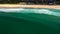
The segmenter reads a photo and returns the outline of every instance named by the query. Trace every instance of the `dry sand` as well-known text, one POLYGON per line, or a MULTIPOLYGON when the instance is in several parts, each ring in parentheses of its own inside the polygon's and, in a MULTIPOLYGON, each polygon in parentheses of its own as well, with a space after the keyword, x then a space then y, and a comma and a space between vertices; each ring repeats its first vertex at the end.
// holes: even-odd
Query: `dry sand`
POLYGON ((25 5, 13 4, 0 4, 0 8, 49 8, 56 9, 60 9, 60 5, 25 5))

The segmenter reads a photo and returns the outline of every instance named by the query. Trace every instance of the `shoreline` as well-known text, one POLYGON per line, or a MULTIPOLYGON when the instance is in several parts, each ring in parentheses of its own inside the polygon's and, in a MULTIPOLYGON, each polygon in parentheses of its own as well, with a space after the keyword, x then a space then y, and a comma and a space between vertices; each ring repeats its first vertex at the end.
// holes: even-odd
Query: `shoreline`
POLYGON ((45 8, 56 9, 60 9, 60 5, 25 5, 13 4, 0 4, 0 8, 45 8))

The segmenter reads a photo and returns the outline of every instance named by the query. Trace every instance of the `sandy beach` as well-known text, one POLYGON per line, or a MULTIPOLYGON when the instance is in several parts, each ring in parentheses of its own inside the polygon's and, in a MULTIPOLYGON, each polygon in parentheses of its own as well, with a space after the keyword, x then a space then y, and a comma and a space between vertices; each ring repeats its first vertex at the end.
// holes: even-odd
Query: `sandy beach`
POLYGON ((60 9, 60 5, 25 5, 13 4, 0 4, 0 8, 49 8, 56 9, 60 9))

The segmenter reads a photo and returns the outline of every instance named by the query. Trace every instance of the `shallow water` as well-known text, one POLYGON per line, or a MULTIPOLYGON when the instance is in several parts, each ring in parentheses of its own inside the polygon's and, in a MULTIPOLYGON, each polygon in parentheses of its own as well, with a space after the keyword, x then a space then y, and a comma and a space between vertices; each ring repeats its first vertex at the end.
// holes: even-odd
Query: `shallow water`
POLYGON ((54 9, 36 9, 28 8, 30 9, 26 8, 20 8, 16 9, 12 10, 14 9, 0 9, 0 25, 1 29, 0 27, 0 33, 3 34, 60 34, 60 11, 59 13, 60 10, 54 9))

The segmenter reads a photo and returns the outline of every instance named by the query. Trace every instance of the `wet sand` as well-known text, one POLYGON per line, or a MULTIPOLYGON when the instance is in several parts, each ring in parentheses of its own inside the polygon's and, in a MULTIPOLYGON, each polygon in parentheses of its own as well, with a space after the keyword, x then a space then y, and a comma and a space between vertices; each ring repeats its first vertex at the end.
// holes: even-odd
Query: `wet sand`
POLYGON ((13 4, 0 4, 0 8, 47 8, 56 9, 60 9, 60 5, 25 5, 13 4))

